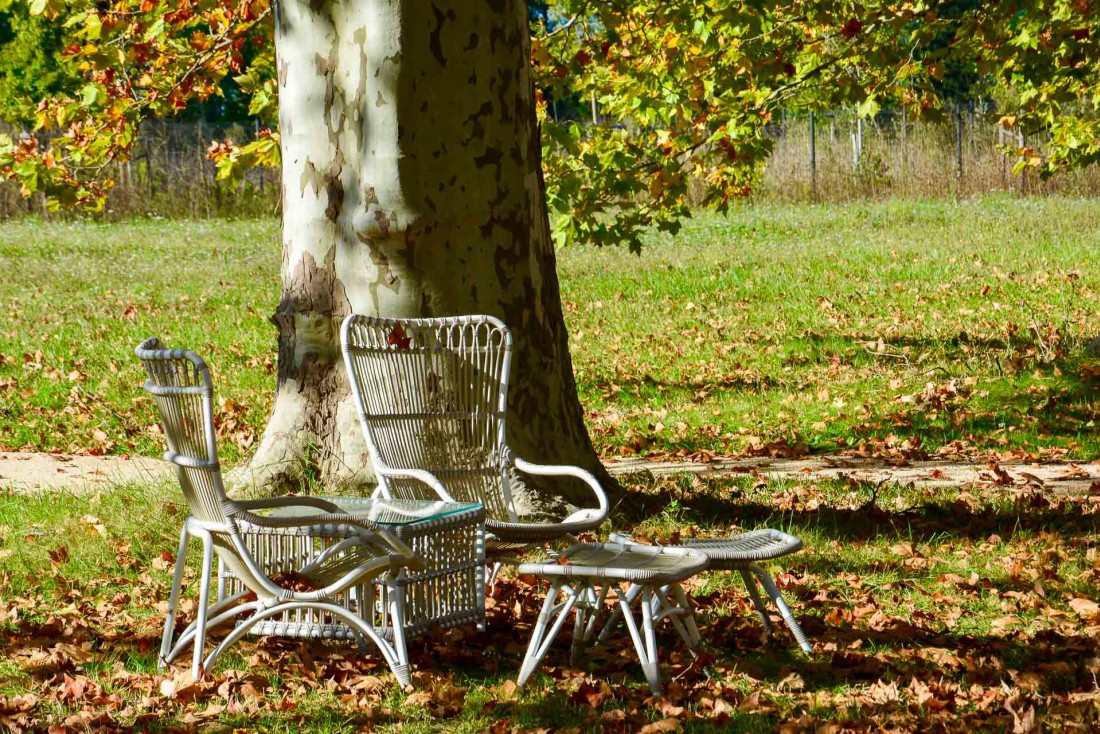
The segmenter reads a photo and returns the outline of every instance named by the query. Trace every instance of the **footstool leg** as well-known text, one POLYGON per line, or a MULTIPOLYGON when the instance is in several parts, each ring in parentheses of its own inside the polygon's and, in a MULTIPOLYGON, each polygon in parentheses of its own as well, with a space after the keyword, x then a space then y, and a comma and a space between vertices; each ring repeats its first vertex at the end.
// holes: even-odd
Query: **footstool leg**
POLYGON ((582 588, 578 590, 578 598, 583 593, 586 597, 579 598, 574 606, 574 631, 570 654, 570 667, 579 667, 582 654, 586 646, 586 632, 587 628, 586 621, 592 600, 587 597, 590 591, 582 588))
POLYGON ((755 564, 749 564, 748 568, 759 578, 766 591, 779 610, 782 617, 805 653, 812 654, 812 646, 782 596, 770 575, 761 567, 755 564))
MULTIPOLYGON (((616 607, 610 614, 607 621, 603 626, 597 639, 597 644, 601 644, 609 638, 623 616, 622 608, 616 607)), ((632 582, 625 593, 625 595, 628 607, 632 605, 642 591, 642 586, 632 582)), ((623 592, 619 591, 616 596, 621 597, 623 592)))
POLYGON ((677 608, 684 610, 682 614, 678 613, 670 616, 674 626, 689 649, 694 651, 701 641, 701 635, 697 626, 689 599, 679 583, 671 585, 670 590, 676 602, 677 608))
POLYGON ((641 586, 641 595, 642 631, 639 631, 638 626, 626 597, 620 595, 619 604, 623 619, 629 631, 639 657, 642 669, 647 681, 651 694, 656 695, 660 693, 659 669, 657 661, 657 651, 652 612, 652 590, 647 586, 641 586))
MULTIPOLYGON (((600 625, 604 612, 604 606, 611 587, 610 583, 601 587, 595 584, 592 589, 593 596, 592 605, 587 621, 582 632, 582 638, 585 644, 591 643, 597 631, 602 631, 600 625)), ((596 639, 595 644, 599 644, 600 639, 596 639)))
POLYGON ((738 568, 738 570, 745 584, 751 599, 762 621, 763 626, 769 631, 773 628, 766 608, 759 594, 756 581, 748 567, 738 568))
POLYGON ((517 679, 517 685, 522 688, 537 667, 560 630, 565 619, 576 603, 578 594, 574 593, 566 594, 567 598, 560 605, 556 605, 558 594, 566 584, 564 581, 555 581, 548 592, 537 622, 517 679), (561 610, 548 632, 547 629, 550 618, 559 606, 561 610))

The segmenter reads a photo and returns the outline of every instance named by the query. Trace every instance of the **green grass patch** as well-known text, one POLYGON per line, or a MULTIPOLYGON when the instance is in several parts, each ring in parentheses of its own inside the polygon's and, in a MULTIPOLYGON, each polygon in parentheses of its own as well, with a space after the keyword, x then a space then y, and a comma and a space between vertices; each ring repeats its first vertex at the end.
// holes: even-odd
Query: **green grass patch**
MULTIPOLYGON (((845 206, 767 205, 737 207, 727 218, 702 214, 674 238, 652 238, 641 258, 617 249, 561 251, 559 268, 578 386, 597 448, 603 453, 741 451, 775 442, 821 451, 845 450, 967 453, 1000 450, 1047 456, 1092 457, 1098 451, 1096 365, 1082 350, 1094 333, 1100 278, 1093 264, 1100 253, 1100 201, 1053 198, 1027 200, 1006 196, 962 201, 853 203, 845 206)), ((274 377, 275 331, 267 321, 279 298, 278 224, 272 220, 236 222, 138 221, 114 224, 17 222, 0 223, 0 266, 17 276, 0 283, 0 300, 10 328, 0 331, 0 447, 11 449, 156 454, 159 438, 146 432, 154 420, 132 349, 141 338, 154 334, 203 352, 215 369, 226 417, 222 442, 229 461, 247 456, 269 413, 274 377)))

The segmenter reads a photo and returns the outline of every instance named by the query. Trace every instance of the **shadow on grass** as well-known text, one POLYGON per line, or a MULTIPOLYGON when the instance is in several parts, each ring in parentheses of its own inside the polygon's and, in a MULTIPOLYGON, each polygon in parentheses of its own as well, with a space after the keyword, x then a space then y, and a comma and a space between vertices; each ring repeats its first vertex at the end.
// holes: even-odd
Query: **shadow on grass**
MULTIPOLYGON (((664 488, 661 492, 647 494, 633 493, 636 514, 625 521, 639 521, 661 514, 674 504, 682 509, 682 524, 721 525, 734 523, 748 527, 767 524, 779 527, 809 528, 824 537, 839 540, 864 540, 892 536, 907 540, 924 542, 945 535, 958 538, 983 539, 995 534, 1006 540, 1020 533, 1053 532, 1070 538, 1093 535, 1100 526, 1100 518, 1094 510, 1083 511, 1080 504, 1036 492, 1019 495, 1015 504, 974 506, 964 501, 920 503, 906 510, 886 511, 875 505, 853 508, 838 507, 822 504, 812 508, 798 505, 788 508, 781 508, 761 502, 701 493, 687 496, 664 488)), ((740 490, 730 485, 731 494, 740 494, 740 490)))
POLYGON ((798 338, 812 345, 805 361, 827 361, 837 356, 847 356, 852 364, 882 364, 885 359, 892 370, 927 375, 929 381, 938 382, 969 375, 953 373, 949 365, 978 357, 996 366, 1000 381, 983 380, 983 388, 989 388, 989 395, 980 397, 965 394, 951 398, 936 411, 945 419, 931 422, 919 408, 910 407, 878 418, 887 420, 887 425, 871 426, 870 436, 885 430, 902 438, 918 436, 927 442, 944 442, 965 436, 985 436, 1011 428, 1025 431, 1030 436, 1042 436, 1044 446, 1077 440, 1087 423, 1097 418, 1096 401, 1100 396, 1100 383, 1081 377, 1083 361, 1078 349, 1045 362, 1026 354, 1027 350, 1039 351, 1044 348, 1031 339, 982 338, 962 332, 954 336, 938 339, 898 336, 882 339, 886 351, 882 355, 866 349, 863 344, 878 343, 879 337, 807 335, 798 338), (1014 383, 1034 382, 1047 388, 1035 394, 1011 389, 1014 383), (938 364, 916 364, 921 355, 936 354, 938 364), (972 346, 980 352, 964 351, 972 346), (1033 379, 1036 374, 1044 381, 1033 379))

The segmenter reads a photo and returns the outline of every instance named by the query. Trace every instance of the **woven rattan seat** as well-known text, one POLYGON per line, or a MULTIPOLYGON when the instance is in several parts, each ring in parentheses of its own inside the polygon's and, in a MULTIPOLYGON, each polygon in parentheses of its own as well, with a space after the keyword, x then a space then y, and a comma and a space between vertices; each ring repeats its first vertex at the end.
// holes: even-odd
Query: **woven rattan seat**
POLYGON ((546 653, 571 611, 575 614, 571 662, 576 664, 584 648, 599 629, 606 601, 611 597, 619 602, 615 614, 625 620, 651 692, 658 695, 660 688, 655 623, 667 617, 690 649, 695 649, 700 639, 689 601, 679 582, 705 569, 710 561, 707 555, 695 549, 615 543, 577 544, 564 551, 555 562, 525 563, 519 565, 516 572, 547 578, 551 584, 533 632, 517 681, 522 688, 546 653), (641 630, 630 607, 639 600, 642 621, 641 630), (624 583, 630 583, 630 596, 619 587, 624 583))
POLYGON ((681 545, 701 550, 711 558, 710 570, 732 570, 742 567, 747 563, 777 558, 800 550, 804 546, 800 538, 772 529, 758 529, 726 538, 704 539, 684 539, 681 545))
MULTIPOLYGON (((775 559, 799 550, 804 546, 800 538, 772 529, 758 529, 726 538, 708 539, 685 539, 680 547, 692 548, 703 552, 710 558, 709 571, 736 571, 740 573, 753 603, 766 629, 771 629, 771 621, 757 587, 757 579, 774 603, 802 650, 807 653, 812 653, 812 646, 782 596, 771 575, 756 562, 775 559)), ((612 534, 611 541, 630 543, 629 537, 621 534, 612 534)), ((632 590, 627 593, 638 593, 632 590)))

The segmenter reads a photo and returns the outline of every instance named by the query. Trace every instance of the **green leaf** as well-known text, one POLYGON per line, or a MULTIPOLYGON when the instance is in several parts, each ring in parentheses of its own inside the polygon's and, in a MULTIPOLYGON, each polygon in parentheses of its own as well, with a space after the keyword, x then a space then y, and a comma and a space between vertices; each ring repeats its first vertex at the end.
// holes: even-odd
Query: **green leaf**
POLYGON ((874 117, 878 112, 880 107, 877 101, 873 96, 869 96, 861 103, 857 106, 857 113, 860 117, 867 118, 874 117))
POLYGON ((82 100, 84 105, 90 108, 97 105, 103 99, 105 99, 105 94, 100 86, 93 84, 87 84, 82 90, 82 100))
POLYGON ((102 22, 98 14, 92 13, 87 16, 85 24, 84 35, 90 40, 99 40, 101 36, 102 22))

